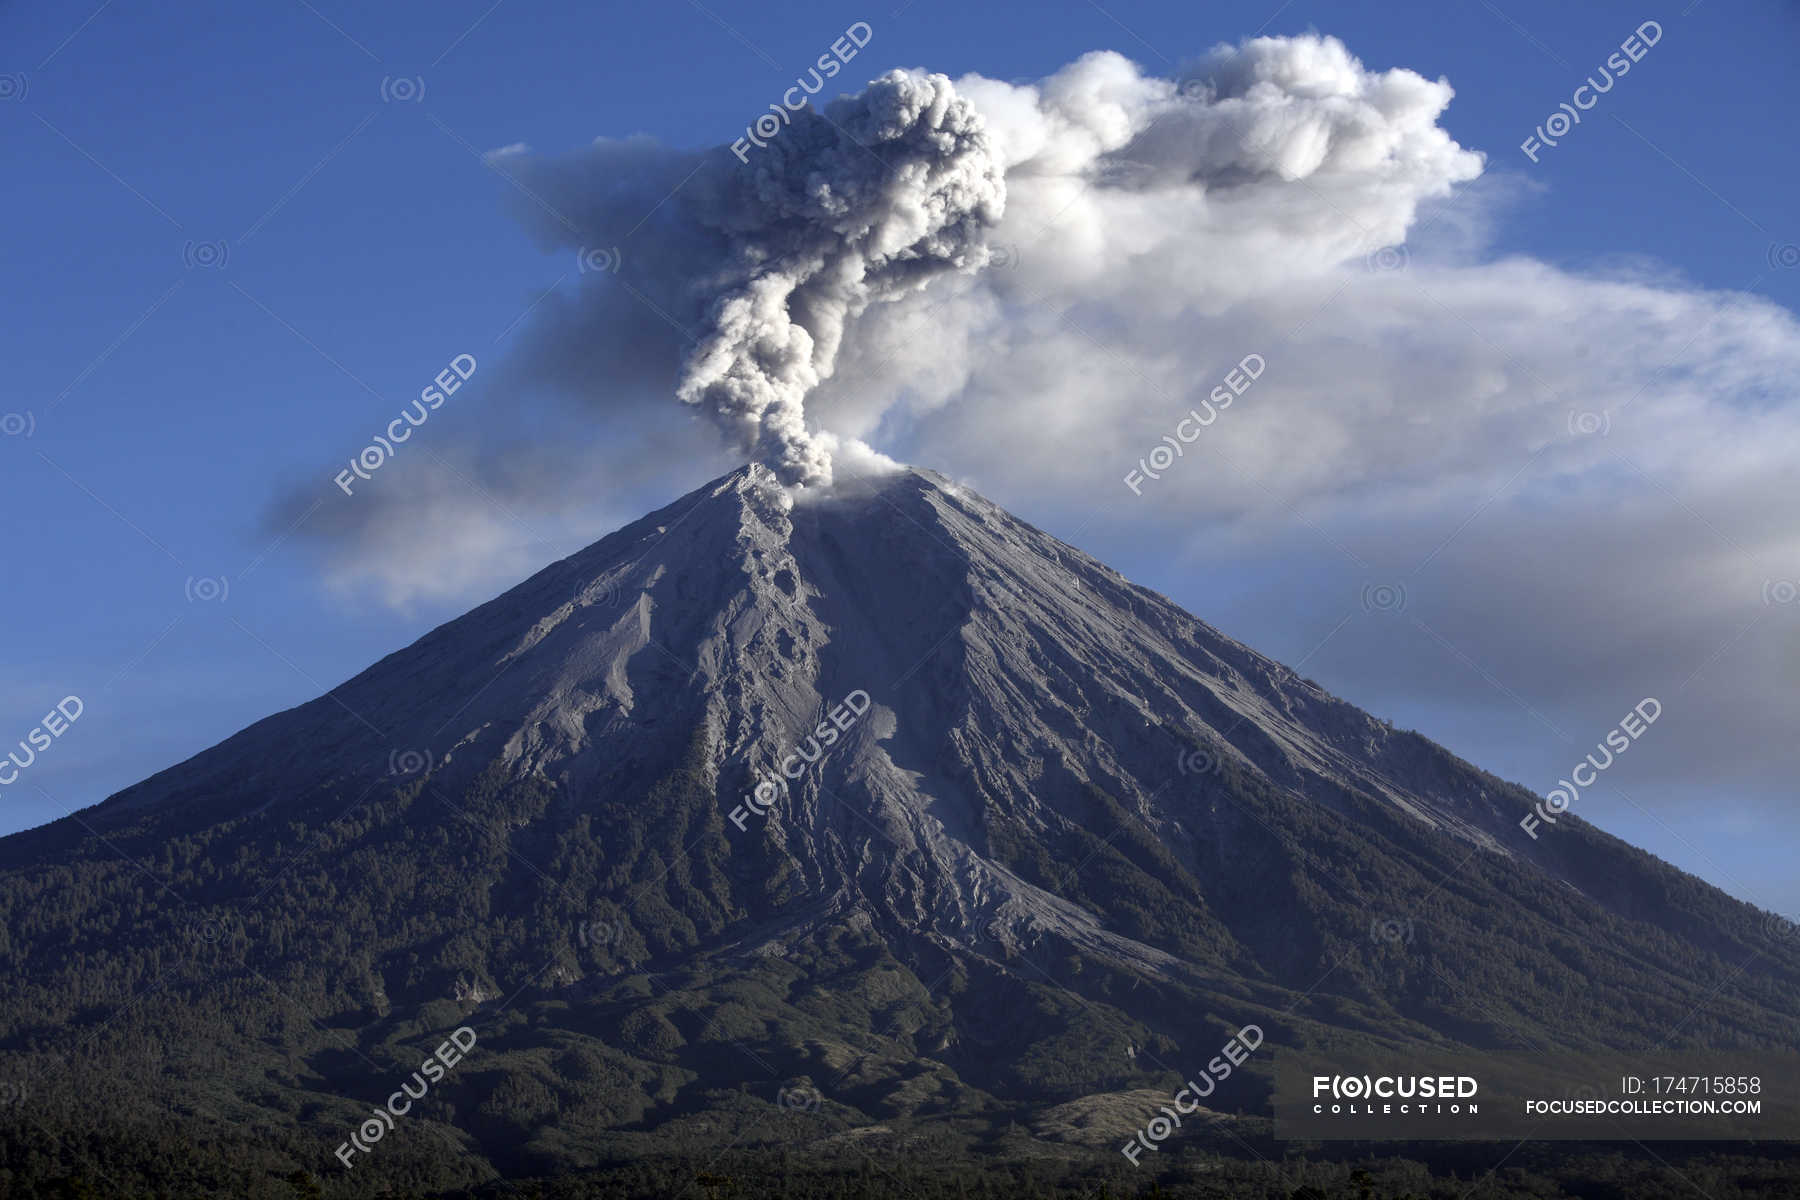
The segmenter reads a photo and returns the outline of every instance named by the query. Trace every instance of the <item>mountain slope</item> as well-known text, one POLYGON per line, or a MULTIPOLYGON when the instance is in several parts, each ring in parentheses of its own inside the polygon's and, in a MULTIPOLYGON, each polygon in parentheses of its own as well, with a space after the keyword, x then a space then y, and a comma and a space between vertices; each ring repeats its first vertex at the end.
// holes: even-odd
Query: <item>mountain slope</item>
MULTIPOLYGON (((275 716, 75 817, 0 842, 0 1080, 24 1080, 47 1112, 77 1123, 83 1070, 129 1079, 137 1115, 239 1122, 297 1161, 329 1164, 330 1146, 452 1029, 468 1023, 482 1048, 418 1108, 421 1135, 378 1156, 429 1178, 596 1161, 669 1146, 797 1136, 826 1134, 896 1120, 1031 1119, 1053 1105, 1163 1086, 1253 1019, 1277 1046, 1342 1040, 1494 1046, 1765 1047, 1792 1043, 1800 959, 1784 926, 1573 818, 1534 843, 1515 826, 1532 797, 1352 707, 993 505, 927 472, 905 471, 792 502, 762 469, 744 468, 554 565, 308 704, 275 716), (454 1172, 429 1145, 457 1147, 454 1172)), ((1263 1085, 1255 1071, 1229 1099, 1254 1111, 1263 1085)))

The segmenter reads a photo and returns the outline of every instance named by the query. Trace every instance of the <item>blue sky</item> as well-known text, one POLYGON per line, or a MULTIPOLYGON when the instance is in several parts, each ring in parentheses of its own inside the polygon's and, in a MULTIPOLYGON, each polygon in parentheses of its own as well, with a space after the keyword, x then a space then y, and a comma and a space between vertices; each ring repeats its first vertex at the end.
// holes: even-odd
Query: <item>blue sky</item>
MULTIPOLYGON (((592 6, 485 0, 367 5, 267 4, 8 6, 0 10, 0 143, 24 181, 9 203, 0 453, 10 584, 0 595, 8 648, 0 678, 0 745, 22 736, 64 695, 80 695, 87 711, 18 784, 0 790, 0 832, 52 820, 201 750, 263 715, 304 701, 498 589, 420 595, 392 605, 339 585, 305 528, 289 537, 269 513, 284 494, 349 505, 330 478, 456 354, 473 354, 483 370, 431 420, 449 438, 475 439, 495 420, 553 437, 570 414, 524 407, 491 381, 550 289, 580 284, 572 255, 547 252, 515 212, 523 198, 481 156, 521 141, 550 154, 640 132, 681 148, 725 145, 853 20, 870 22, 872 44, 836 83, 853 87, 893 65, 1014 82, 1042 78, 1090 50, 1113 49, 1161 76, 1222 41, 1314 31, 1339 37, 1373 71, 1404 66, 1457 89, 1441 125, 1464 147, 1486 153, 1479 254, 1717 294, 1747 290, 1790 311, 1800 307, 1800 275, 1779 252, 1800 240, 1791 202, 1800 171, 1784 121, 1800 107, 1793 61, 1800 19, 1789 5, 1710 1, 1660 12, 1616 3, 1313 4, 945 5, 592 6), (1654 17, 1664 38, 1565 142, 1532 164, 1518 147, 1632 30, 1654 17)), ((1593 704, 1493 655, 1441 654, 1459 618, 1507 621, 1506 611, 1427 610, 1437 643, 1332 629, 1311 593, 1369 586, 1356 569, 1324 569, 1305 527, 1256 543, 1210 544, 1202 516, 1179 546, 1114 504, 1100 514, 975 473, 987 494, 1179 601, 1202 617, 1353 700, 1541 792, 1575 759, 1538 727, 1538 714, 1590 747, 1640 695, 1593 704)), ((1791 913, 1800 908, 1777 746, 1759 766, 1754 740, 1711 785, 1650 758, 1618 768, 1619 795, 1598 788, 1584 815, 1742 896, 1791 913)), ((702 444, 685 463, 621 476, 571 513, 504 512, 513 566, 543 564, 699 483, 721 460, 702 444)), ((1729 681, 1740 646, 1731 635, 1764 616, 1754 605, 1720 620, 1718 671, 1729 681)), ((1604 608, 1605 571, 1557 585, 1604 608)), ((1776 386, 1733 402, 1786 409, 1792 398, 1776 386)), ((1708 510, 1693 517, 1736 545, 1728 518, 1708 510)), ((1757 654, 1792 652, 1789 633, 1757 654)))

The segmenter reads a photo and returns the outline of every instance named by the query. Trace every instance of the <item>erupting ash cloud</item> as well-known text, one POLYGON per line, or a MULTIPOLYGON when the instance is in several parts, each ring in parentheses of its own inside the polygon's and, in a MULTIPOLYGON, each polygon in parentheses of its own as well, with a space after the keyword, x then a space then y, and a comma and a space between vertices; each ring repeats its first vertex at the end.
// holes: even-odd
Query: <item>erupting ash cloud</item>
MULTIPOLYGON (((731 439, 790 484, 817 485, 831 482, 831 442, 809 430, 803 403, 809 391, 832 374, 847 324, 873 304, 923 288, 940 274, 978 270, 989 261, 984 235, 1004 213, 1005 181, 982 120, 945 75, 894 71, 819 111, 808 108, 746 163, 717 151, 703 158, 639 224, 655 220, 651 241, 665 243, 647 265, 659 278, 639 279, 636 246, 619 252, 620 274, 688 337, 675 394, 712 415, 731 439)), ((579 245, 584 230, 599 231, 616 225, 644 195, 645 178, 660 182, 690 161, 637 143, 602 142, 569 160, 541 161, 512 149, 492 159, 544 205, 539 227, 559 241, 579 245), (614 169, 639 167, 636 185, 614 169)))
POLYGON ((1037 255, 1033 292, 1056 308, 1071 291, 1089 299, 1166 287, 1178 271, 1172 304, 1240 297, 1293 277, 1314 276, 1404 236, 1418 203, 1480 173, 1481 156, 1459 148, 1437 124, 1452 89, 1405 70, 1369 72, 1335 38, 1262 38, 1211 52, 1173 80, 1148 76, 1119 54, 1094 52, 1032 86, 897 70, 819 109, 804 108, 763 146, 741 156, 722 146, 698 154, 667 149, 647 138, 602 139, 571 155, 546 158, 514 146, 488 159, 519 186, 521 215, 548 245, 599 253, 607 269, 587 281, 581 302, 534 326, 520 357, 578 393, 619 386, 668 391, 712 416, 733 444, 795 485, 830 482, 833 439, 807 398, 836 373, 851 326, 877 302, 904 300, 944 275, 972 276, 992 261, 995 248, 1052 235, 1037 255), (678 370, 665 382, 651 360, 660 354, 678 370))
MULTIPOLYGON (((337 580, 374 580, 392 600, 498 583, 528 566, 520 515, 572 518, 591 532, 594 500, 655 479, 644 499, 663 494, 667 479, 728 467, 681 428, 672 394, 712 419, 735 451, 772 466, 789 483, 816 485, 888 464, 867 441, 955 470, 960 451, 1005 444, 1004 464, 1041 480, 1092 467, 1108 476, 1193 382, 1274 343, 1267 325, 1298 326, 1283 306, 1321 304, 1307 293, 1405 238, 1420 205, 1481 174, 1482 157, 1457 145, 1439 123, 1453 90, 1406 69, 1369 70, 1333 37, 1301 36, 1222 45, 1165 79, 1112 52, 1092 52, 1031 84, 897 70, 817 110, 805 108, 755 148, 674 149, 646 136, 600 139, 569 154, 543 155, 517 145, 490 152, 487 162, 511 182, 516 216, 543 245, 580 262, 579 284, 520 301, 529 316, 481 386, 509 402, 463 405, 460 427, 436 431, 434 456, 413 456, 349 506, 334 506, 305 520, 303 536, 333 546, 337 580)), ((272 534, 294 525, 316 498, 297 488, 269 516, 272 534)), ((1343 424, 1336 398, 1304 430, 1343 424)), ((1366 443, 1325 434, 1307 435, 1355 450, 1366 443)))
MULTIPOLYGON (((1789 694, 1799 516, 1770 503, 1800 452, 1800 322, 1776 304, 1639 270, 1575 271, 1498 250, 1493 234, 1523 192, 1445 129, 1451 85, 1400 67, 1368 67, 1335 38, 1301 35, 1223 45, 1162 78, 1114 52, 1089 53, 1033 82, 893 73, 782 128, 739 158, 726 143, 695 153, 641 137, 601 140, 568 155, 494 152, 522 220, 580 284, 519 296, 517 332, 417 449, 345 498, 321 470, 269 514, 267 535, 322 545, 332 584, 394 603, 468 601, 734 465, 681 418, 705 413, 744 451, 809 486, 884 469, 869 445, 966 479, 998 500, 1057 520, 1098 551, 1155 542, 1202 566, 1263 581, 1238 602, 1208 591, 1222 623, 1310 653, 1373 582, 1367 564, 1430 565, 1402 620, 1343 625, 1320 662, 1359 682, 1366 707, 1426 702, 1470 728, 1513 729, 1512 696, 1567 698, 1547 714, 1559 727, 1608 727, 1617 703, 1688 680, 1683 721, 1648 750, 1667 779, 1744 780, 1744 792, 1785 804, 1796 755, 1770 757, 1789 694), (1252 353, 1266 363, 1257 383, 1146 489, 1124 481, 1252 353)), ((1769 247, 1755 245, 1743 277, 1768 272, 1769 247)), ((1543 737, 1534 720, 1506 744, 1543 737)), ((718 118, 735 138, 744 112, 718 118)))

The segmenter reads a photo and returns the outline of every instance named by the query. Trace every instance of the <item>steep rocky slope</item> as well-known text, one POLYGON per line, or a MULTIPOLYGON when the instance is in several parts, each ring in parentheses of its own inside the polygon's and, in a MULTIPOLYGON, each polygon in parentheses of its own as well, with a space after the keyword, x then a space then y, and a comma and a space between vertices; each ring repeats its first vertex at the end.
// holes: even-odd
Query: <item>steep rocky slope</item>
MULTIPOLYGON (((1788 927, 1571 818, 1535 842, 1516 828, 1532 797, 1329 695, 1079 552, 930 472, 905 471, 794 499, 759 468, 743 468, 556 564, 306 705, 275 716, 73 818, 0 842, 0 1079, 24 1079, 51 1111, 76 1111, 83 1069, 131 1079, 134 1106, 334 1142, 368 1094, 463 1022, 483 1037, 469 1068, 420 1107, 421 1120, 477 1167, 588 1162, 665 1145, 746 1137, 797 1093, 846 1131, 890 1120, 1033 1114, 1164 1085, 1245 1021, 1261 1022, 1273 1047, 1343 1040, 1506 1046, 1788 1045, 1800 1013, 1800 962, 1788 927)), ((1253 1070, 1228 1100, 1254 1112, 1264 1084, 1253 1070)))

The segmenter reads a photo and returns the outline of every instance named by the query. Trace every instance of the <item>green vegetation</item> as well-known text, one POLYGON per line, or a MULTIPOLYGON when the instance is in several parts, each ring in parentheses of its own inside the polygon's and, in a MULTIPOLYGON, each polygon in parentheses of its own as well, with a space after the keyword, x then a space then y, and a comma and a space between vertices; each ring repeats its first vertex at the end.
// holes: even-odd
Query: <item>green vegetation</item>
MULTIPOLYGON (((970 948, 893 923, 845 893, 821 892, 769 822, 740 835, 726 827, 710 748, 703 736, 673 733, 581 796, 491 768, 460 781, 441 775, 366 792, 351 780, 275 811, 238 796, 144 812, 111 805, 0 844, 0 1196, 947 1196, 1458 1196, 1508 1148, 1412 1148, 1403 1158, 1357 1159, 1272 1142, 1254 1117, 1178 1138, 1135 1171, 1116 1152, 1151 1096, 1168 1093, 1236 1027, 1256 1020, 1274 1045, 1645 1046, 1676 1030, 1670 1047, 1789 1048, 1800 1006, 1800 960, 1747 907, 1574 822, 1557 831, 1597 865, 1591 887, 1554 889, 1497 854, 1476 854, 1446 870, 1444 838, 1372 797, 1346 790, 1335 807, 1300 799, 1231 765, 1190 780, 1185 839, 1157 837, 1116 797, 1071 779, 1044 778, 1049 829, 990 811, 989 850, 1018 874, 1099 914, 1107 926, 1182 960, 1157 976, 1040 935, 970 948), (333 1152, 454 1028, 475 1029, 478 1045, 349 1170, 333 1152), (1115 1125, 1046 1121, 1046 1111, 1083 1100, 1115 1125)), ((1526 1148, 1507 1160, 1481 1195, 1637 1197, 1686 1194, 1692 1187, 1636 1152, 1526 1148)), ((1792 1159, 1711 1150, 1665 1156, 1717 1197, 1793 1195, 1792 1159)), ((1213 1101, 1224 1114, 1266 1112, 1267 1064, 1258 1058, 1213 1101)), ((847 814, 816 853, 853 858, 870 844, 847 814)))

